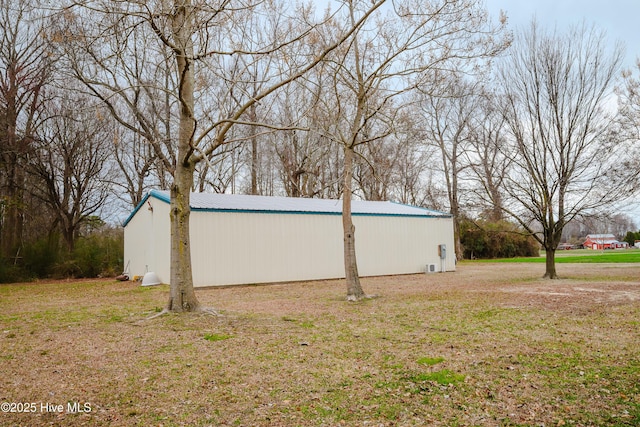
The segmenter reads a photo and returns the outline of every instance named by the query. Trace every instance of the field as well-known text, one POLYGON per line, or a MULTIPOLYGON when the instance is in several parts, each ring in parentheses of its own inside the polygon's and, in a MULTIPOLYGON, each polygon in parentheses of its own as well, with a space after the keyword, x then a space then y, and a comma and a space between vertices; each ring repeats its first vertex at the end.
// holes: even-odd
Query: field
MULTIPOLYGON (((612 250, 597 251, 584 249, 578 250, 560 250, 556 252, 556 263, 640 263, 640 249, 612 250)), ((545 253, 541 252, 541 257, 517 258, 508 258, 497 260, 479 260, 476 262, 500 262, 517 263, 524 262, 545 263, 545 253)))
POLYGON ((168 315, 146 320, 164 305, 168 287, 143 288, 135 284, 110 281, 69 281, 0 285, 0 426, 506 426, 640 426, 640 264, 558 264, 559 281, 542 280, 543 265, 532 263, 460 263, 456 272, 362 279, 366 292, 379 296, 356 304, 344 301, 345 287, 343 280, 197 290, 200 300, 223 315, 168 315))

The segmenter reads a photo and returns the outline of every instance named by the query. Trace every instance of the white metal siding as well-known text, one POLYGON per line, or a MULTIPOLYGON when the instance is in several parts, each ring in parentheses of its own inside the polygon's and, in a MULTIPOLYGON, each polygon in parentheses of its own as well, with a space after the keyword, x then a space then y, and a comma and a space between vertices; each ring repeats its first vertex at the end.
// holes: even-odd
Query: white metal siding
POLYGON ((195 286, 202 286, 226 284, 255 283, 331 278, 343 276, 341 221, 338 215, 237 213, 217 212, 191 212, 192 257, 195 286))
POLYGON ((355 237, 359 275, 368 276, 425 272, 427 264, 436 264, 436 271, 441 271, 442 267, 438 250, 439 244, 445 244, 447 249, 447 258, 444 267, 447 271, 455 271, 455 257, 453 243, 453 227, 451 218, 382 217, 378 216, 357 216, 353 218, 356 228, 355 237))
POLYGON ((170 224, 170 205, 159 200, 150 198, 150 201, 153 207, 154 237, 153 236, 154 246, 154 250, 153 265, 149 265, 149 271, 155 272, 162 283, 170 283, 170 243, 171 239, 170 224))
MULTIPOLYGON (((344 277, 342 220, 340 215, 304 213, 262 213, 201 211, 191 211, 191 246, 194 286, 260 283, 335 278, 344 277)), ((359 215, 354 217, 357 258, 359 273, 364 276, 417 273, 424 273, 428 264, 434 264, 436 272, 444 266, 447 271, 455 270, 452 218, 441 218, 398 216, 359 215), (440 261, 438 250, 440 243, 447 246, 447 260, 444 264, 440 261)), ((142 275, 149 270, 155 272, 163 283, 170 282, 170 205, 164 201, 150 196, 148 200, 154 211, 149 210, 147 205, 141 207, 130 220, 125 228, 125 263, 130 262, 129 271, 131 275, 142 275)))
POLYGON ((170 261, 169 263, 170 253, 169 205, 157 199, 149 198, 148 203, 140 208, 125 227, 124 263, 126 268, 128 263, 128 271, 132 280, 134 276, 142 276, 149 271, 155 272, 163 283, 169 283, 170 261))
MULTIPOLYGON (((343 238, 341 217, 336 215, 197 212, 191 214, 192 257, 195 286, 256 283, 333 278, 344 278, 343 249, 343 238)), ((448 248, 445 268, 450 271, 455 269, 452 233, 452 223, 450 218, 427 218, 364 216, 355 216, 357 257, 359 272, 362 276, 417 273, 425 272, 427 264, 436 264, 436 271, 441 271, 441 265, 437 246, 444 243, 448 248)))
POLYGON ((125 270, 129 273, 131 277, 144 274, 145 270, 145 265, 153 261, 153 238, 149 238, 153 233, 153 217, 150 211, 144 208, 139 210, 127 225, 124 230, 124 238, 125 242, 124 251, 124 258, 125 270))

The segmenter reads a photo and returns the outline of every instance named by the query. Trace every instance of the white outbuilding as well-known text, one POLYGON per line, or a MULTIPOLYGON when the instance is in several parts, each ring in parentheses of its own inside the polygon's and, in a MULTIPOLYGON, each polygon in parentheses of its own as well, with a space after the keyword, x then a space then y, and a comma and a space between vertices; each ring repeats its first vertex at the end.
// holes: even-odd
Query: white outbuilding
MULTIPOLYGON (((342 200, 192 193, 191 202, 190 232, 193 279, 195 287, 339 278, 344 277, 343 240, 341 213, 342 200)), ((436 211, 397 203, 353 200, 352 214, 356 232, 356 255, 360 276, 369 276, 455 271, 453 224, 451 215, 436 211)), ((130 278, 152 272, 164 283, 168 283, 170 276, 170 201, 168 192, 152 190, 124 222, 124 263, 130 278)))

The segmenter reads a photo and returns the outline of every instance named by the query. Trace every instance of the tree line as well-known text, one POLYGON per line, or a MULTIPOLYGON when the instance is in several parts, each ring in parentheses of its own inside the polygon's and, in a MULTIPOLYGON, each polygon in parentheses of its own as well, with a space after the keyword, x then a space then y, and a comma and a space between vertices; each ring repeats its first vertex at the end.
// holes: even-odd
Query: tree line
MULTIPOLYGON (((354 228, 350 218, 350 197, 396 201, 453 213, 458 257, 470 256, 470 224, 484 230, 503 223, 507 235, 526 235, 547 250, 546 276, 556 277, 553 254, 567 225, 588 219, 631 197, 637 189, 638 81, 635 72, 622 70, 623 46, 609 47, 604 33, 585 24, 561 32, 544 29, 537 23, 510 33, 505 16, 491 17, 477 0, 336 1, 319 11, 312 2, 264 1, 69 1, 53 8, 41 1, 0 0, 2 25, 6 30, 0 45, 1 78, 0 245, 3 265, 20 264, 25 247, 45 239, 66 254, 73 254, 79 242, 96 230, 87 226, 96 215, 112 222, 137 205, 151 188, 170 190, 173 220, 170 310, 193 310, 199 306, 192 288, 189 253, 178 249, 189 240, 189 192, 202 191, 342 199, 348 298, 359 299, 366 296, 358 281, 354 228)), ((533 245, 525 240, 515 245, 526 251, 533 245)))

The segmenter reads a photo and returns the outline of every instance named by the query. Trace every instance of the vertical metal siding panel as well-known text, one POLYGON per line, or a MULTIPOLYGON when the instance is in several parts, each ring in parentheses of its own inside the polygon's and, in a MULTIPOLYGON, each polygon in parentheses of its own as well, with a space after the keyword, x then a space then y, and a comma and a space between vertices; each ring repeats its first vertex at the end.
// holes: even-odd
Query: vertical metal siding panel
POLYGON ((335 277, 335 252, 331 243, 334 237, 340 242, 340 235, 336 236, 332 231, 332 217, 327 215, 287 214, 244 214, 242 230, 252 230, 234 243, 235 260, 243 260, 242 264, 234 263, 236 274, 232 281, 246 283, 259 283, 335 277), (243 251, 249 256, 242 256, 243 251))
MULTIPOLYGON (((191 226, 194 285, 199 286, 338 278, 344 277, 342 231, 340 215, 203 212, 194 211, 191 226)), ((451 218, 424 218, 369 216, 357 216, 353 218, 356 226, 356 247, 360 274, 364 276, 424 272, 426 264, 436 264, 439 268, 438 244, 447 244, 447 270, 455 270, 455 257, 453 249, 452 222, 451 218)))
POLYGON ((296 261, 297 276, 299 280, 334 278, 344 277, 342 228, 340 216, 334 215, 300 215, 300 223, 296 230, 299 245, 292 256, 296 261))
POLYGON ((273 272, 275 267, 272 263, 274 252, 278 251, 278 228, 270 225, 273 215, 267 214, 242 214, 243 228, 246 232, 242 233, 241 245, 236 246, 235 251, 238 255, 238 261, 246 261, 246 264, 236 264, 242 281, 249 283, 255 283, 273 281, 273 272), (243 259, 241 255, 242 251, 242 245, 246 247, 248 258, 243 259), (269 245, 274 245, 271 251, 268 249, 269 245))
POLYGON ((357 254, 360 274, 364 276, 411 273, 416 272, 416 259, 420 258, 420 252, 423 246, 415 228, 420 222, 411 221, 415 218, 398 217, 367 216, 357 217, 356 234, 356 240, 357 254))
POLYGON ((156 199, 153 208, 153 260, 149 267, 149 271, 154 271, 158 276, 162 283, 170 283, 170 243, 171 239, 170 220, 170 204, 156 199))
POLYGON ((154 208, 150 211, 147 206, 141 207, 131 219, 125 228, 125 253, 124 264, 129 263, 129 272, 131 276, 142 276, 149 271, 154 271, 164 283, 169 283, 169 243, 170 239, 169 218, 169 205, 154 198, 149 198, 149 204, 154 208))
POLYGON ((204 286, 218 284, 224 284, 226 279, 225 272, 232 271, 233 258, 230 253, 230 246, 234 238, 234 225, 231 218, 217 212, 202 212, 192 211, 190 234, 192 241, 191 255, 192 259, 192 267, 195 286, 204 286))
POLYGON ((356 256, 359 275, 366 276, 381 274, 380 271, 386 271, 391 262, 390 257, 395 257, 394 244, 388 237, 388 222, 380 221, 381 217, 365 216, 354 216, 353 220, 355 228, 356 256))
POLYGON ((192 212, 191 234, 192 238, 192 256, 195 286, 204 286, 249 283, 258 283, 343 277, 341 224, 339 216, 331 215, 296 214, 281 214, 202 212, 192 212))
POLYGON ((446 267, 447 271, 456 271, 456 258, 454 242, 454 235, 453 218, 443 219, 440 222, 440 228, 444 234, 443 241, 446 241, 447 247, 448 249, 446 263, 446 267))
POLYGON ((206 237, 209 233, 208 221, 203 217, 204 213, 192 210, 190 220, 191 259, 192 261, 192 273, 194 286, 202 286, 201 282, 203 277, 204 269, 202 259, 206 257, 209 253, 209 249, 206 244, 206 237))
POLYGON ((125 235, 124 252, 124 269, 128 267, 128 271, 131 277, 143 275, 146 261, 146 253, 149 237, 148 233, 150 224, 150 217, 143 208, 138 211, 125 227, 124 231, 125 235))
POLYGON ((429 244, 426 256, 425 264, 435 264, 438 272, 441 268, 441 260, 438 251, 438 246, 445 243, 447 252, 446 260, 444 268, 448 271, 455 271, 455 251, 453 237, 453 222, 452 218, 431 218, 425 230, 425 239, 429 239, 429 244))
POLYGON ((404 274, 424 272, 427 264, 436 264, 438 271, 441 265, 438 250, 439 244, 445 244, 447 248, 447 258, 445 268, 449 271, 455 270, 455 257, 452 234, 452 220, 448 218, 385 217, 381 216, 358 216, 353 218, 356 226, 356 244, 359 273, 363 276, 375 275, 404 274))

